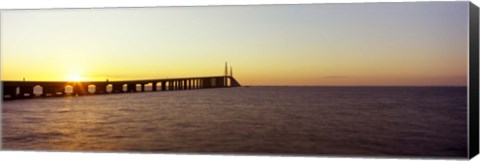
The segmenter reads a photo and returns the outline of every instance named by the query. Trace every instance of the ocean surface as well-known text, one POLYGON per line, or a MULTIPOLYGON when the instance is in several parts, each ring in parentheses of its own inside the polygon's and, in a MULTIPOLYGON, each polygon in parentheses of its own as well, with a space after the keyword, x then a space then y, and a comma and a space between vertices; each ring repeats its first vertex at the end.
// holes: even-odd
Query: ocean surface
POLYGON ((239 88, 228 88, 104 95, 77 97, 68 97, 6 101, 2 103, 2 148, 12 150, 71 151, 124 152, 203 153, 305 155, 352 156, 370 156, 467 157, 467 87, 248 87, 239 88))

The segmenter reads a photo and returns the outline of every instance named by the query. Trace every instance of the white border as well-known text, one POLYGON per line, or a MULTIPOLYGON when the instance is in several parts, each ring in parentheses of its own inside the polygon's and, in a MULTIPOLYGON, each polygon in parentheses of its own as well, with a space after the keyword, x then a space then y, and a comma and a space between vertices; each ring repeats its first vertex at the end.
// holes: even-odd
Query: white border
MULTIPOLYGON (((320 3, 347 3, 378 2, 409 2, 428 1, 426 0, 200 0, 202 1, 194 0, 40 0, 2 0, 0 3, 0 9, 34 9, 57 8, 89 8, 96 7, 94 8, 103 7, 137 7, 160 6, 194 6, 217 5, 244 5, 267 4, 297 4, 320 3)), ((451 0, 433 0, 436 1, 453 1, 451 0)), ((452 0, 455 1, 466 1, 464 0, 452 0)), ((479 0, 473 0, 474 2, 479 0)))
MULTIPOLYGON (((162 6, 194 6, 217 5, 237 5, 260 4, 278 4, 323 3, 339 3, 384 2, 403 2, 426 1, 424 0, 227 0, 203 0, 201 1, 195 0, 110 0, 2 0, 0 3, 0 9, 37 9, 60 8, 91 8, 114 7, 139 7, 162 6)), ((1 160, 44 160, 59 161, 70 160, 74 161, 95 160, 118 160, 122 161, 131 160, 146 160, 144 161, 165 159, 170 160, 211 160, 215 161, 226 160, 249 160, 256 161, 260 160, 289 161, 298 160, 302 161, 319 160, 332 160, 341 161, 362 160, 366 161, 381 160, 408 160, 406 159, 393 159, 358 158, 352 159, 348 158, 328 157, 302 157, 280 156, 243 156, 221 155, 168 154, 111 153, 92 153, 70 152, 37 152, 1 151, 0 156, 1 160)), ((426 161, 434 159, 407 159, 413 161, 426 161)), ((480 6, 480 0, 470 0, 478 6, 480 6)), ((480 157, 477 157, 471 161, 480 161, 480 157)), ((447 1, 445 0, 434 0, 437 1, 447 1)))

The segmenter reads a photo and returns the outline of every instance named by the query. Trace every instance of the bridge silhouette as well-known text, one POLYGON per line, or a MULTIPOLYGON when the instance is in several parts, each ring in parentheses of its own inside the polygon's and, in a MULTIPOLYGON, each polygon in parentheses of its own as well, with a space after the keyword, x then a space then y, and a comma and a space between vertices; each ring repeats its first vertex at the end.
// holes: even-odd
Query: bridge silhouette
POLYGON ((188 90, 211 88, 217 88, 240 87, 240 83, 233 77, 231 69, 229 76, 226 67, 224 76, 191 77, 187 78, 173 78, 159 79, 137 80, 113 81, 87 81, 76 82, 72 81, 2 81, 3 90, 2 97, 4 100, 25 99, 29 98, 46 97, 76 96, 107 94, 132 93, 137 92, 146 92, 145 87, 151 83, 151 91, 165 91, 188 90), (34 94, 34 88, 41 87, 41 94, 34 94), (94 90, 89 92, 90 87, 94 87, 94 90), (138 85, 140 89, 137 88, 138 85))

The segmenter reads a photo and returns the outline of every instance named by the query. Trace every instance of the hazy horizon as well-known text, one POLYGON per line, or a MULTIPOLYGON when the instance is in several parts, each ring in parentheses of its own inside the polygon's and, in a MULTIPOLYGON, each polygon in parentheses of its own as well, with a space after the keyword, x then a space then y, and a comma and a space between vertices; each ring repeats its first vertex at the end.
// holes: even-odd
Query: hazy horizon
POLYGON ((318 4, 186 7, 131 8, 26 10, 1 11, 1 80, 54 81, 81 80, 85 81, 130 80, 193 77, 223 75, 225 60, 233 67, 233 75, 242 85, 263 86, 467 86, 468 52, 468 2, 404 2, 398 3, 318 4))

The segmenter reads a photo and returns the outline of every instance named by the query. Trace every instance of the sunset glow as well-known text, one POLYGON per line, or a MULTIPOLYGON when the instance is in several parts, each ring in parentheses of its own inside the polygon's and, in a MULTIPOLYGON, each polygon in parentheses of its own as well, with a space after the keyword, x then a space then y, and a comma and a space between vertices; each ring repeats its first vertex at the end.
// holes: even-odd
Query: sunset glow
POLYGON ((69 81, 76 81, 76 82, 80 81, 84 81, 85 79, 78 74, 72 74, 68 76, 67 79, 69 81))
POLYGON ((468 2, 441 2, 439 3, 413 3, 351 4, 337 5, 333 4, 264 6, 180 7, 140 8, 72 10, 15 10, 2 12, 1 54, 2 80, 37 80, 56 81, 63 80, 86 81, 155 79, 166 78, 223 75, 223 67, 225 60, 233 67, 234 77, 245 85, 408 85, 420 86, 429 85, 467 85, 467 20, 468 2))

